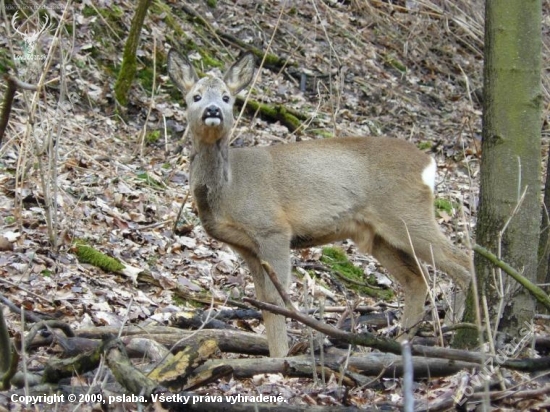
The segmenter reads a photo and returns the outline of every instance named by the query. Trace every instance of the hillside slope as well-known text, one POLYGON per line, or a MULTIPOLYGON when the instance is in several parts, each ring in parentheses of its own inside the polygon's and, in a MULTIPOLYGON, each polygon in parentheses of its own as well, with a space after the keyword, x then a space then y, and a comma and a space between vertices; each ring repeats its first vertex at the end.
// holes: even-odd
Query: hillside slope
MULTIPOLYGON (((7 18, 0 21, 0 67, 35 85, 43 75, 45 90, 38 96, 31 91, 17 92, 8 128, 0 147, 0 215, 3 225, 0 235, 8 240, 0 256, 0 292, 18 306, 37 312, 61 317, 75 329, 89 326, 168 323, 173 313, 201 302, 206 309, 212 296, 217 308, 234 307, 228 302, 255 295, 247 269, 227 247, 205 235, 188 194, 189 141, 183 136, 186 125, 183 99, 166 74, 166 54, 174 46, 205 70, 224 68, 245 50, 259 50, 270 54, 249 97, 255 101, 301 116, 299 128, 280 123, 271 112, 249 109, 244 112, 234 133, 234 147, 279 144, 300 140, 345 136, 382 135, 408 140, 436 158, 439 168, 437 187, 439 220, 445 233, 461 246, 474 233, 481 126, 483 4, 480 0, 373 1, 153 1, 141 33, 137 78, 129 93, 129 107, 116 107, 113 89, 134 10, 134 2, 114 1, 74 2, 73 9, 47 8, 51 27, 39 37, 35 60, 14 59, 26 55, 24 38, 13 29, 32 30, 22 24, 21 15, 29 11, 7 6, 7 18), (79 244, 89 246, 150 275, 152 281, 136 284, 129 278, 104 271, 77 258, 79 244)), ((321 247, 294 254, 297 271, 291 294, 297 305, 303 304, 305 270, 337 294, 330 305, 356 304, 376 306, 381 314, 388 305, 396 309, 399 293, 385 303, 330 275, 321 247)), ((272 393, 284 392, 292 403, 342 404, 341 398, 329 391, 308 391, 305 381, 262 379, 211 385, 210 392, 223 391, 222 385, 238 385, 240 393, 254 393, 254 387, 272 386, 272 393)), ((384 276, 385 271, 374 260, 358 253, 350 241, 336 245, 345 250, 355 266, 371 277, 375 288, 401 290, 384 276)), ((386 389, 354 389, 351 404, 359 406, 386 401, 395 406, 400 400, 393 381, 386 389)), ((453 388, 453 380, 424 381, 418 393, 427 398, 453 388)), ((550 107, 548 75, 550 6, 545 2, 545 108, 550 107)), ((432 292, 442 306, 452 286, 445 277, 432 292)), ((263 326, 259 320, 249 320, 243 326, 261 334, 263 326)), ((20 317, 9 314, 9 330, 21 330, 20 317)), ((378 326, 374 329, 391 336, 392 327, 378 326)), ((295 340, 307 341, 307 333, 301 329, 295 340)), ((546 121, 543 132, 546 143, 550 131, 546 121)), ((43 23, 45 12, 36 17, 43 23)))

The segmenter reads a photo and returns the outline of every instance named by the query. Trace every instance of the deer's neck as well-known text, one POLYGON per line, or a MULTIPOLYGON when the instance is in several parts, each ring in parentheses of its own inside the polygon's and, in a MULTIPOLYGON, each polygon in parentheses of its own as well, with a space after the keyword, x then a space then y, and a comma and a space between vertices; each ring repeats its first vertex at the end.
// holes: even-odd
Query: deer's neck
POLYGON ((201 216, 201 220, 211 213, 213 209, 216 209, 226 188, 230 185, 231 176, 231 172, 229 164, 229 153, 228 140, 224 138, 219 140, 212 144, 194 144, 194 152, 191 159, 191 166, 190 183, 192 192, 195 199, 201 216))

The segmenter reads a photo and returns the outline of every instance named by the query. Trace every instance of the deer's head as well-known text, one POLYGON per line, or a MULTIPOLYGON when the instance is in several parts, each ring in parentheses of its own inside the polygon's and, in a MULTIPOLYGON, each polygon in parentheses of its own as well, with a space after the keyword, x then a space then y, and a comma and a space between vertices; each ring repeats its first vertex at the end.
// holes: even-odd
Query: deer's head
POLYGON ((233 108, 236 95, 249 84, 253 77, 255 64, 255 60, 253 54, 246 54, 229 68, 223 79, 208 73, 203 79, 199 77, 189 60, 172 49, 168 56, 168 72, 172 80, 184 94, 187 106, 187 117, 194 144, 212 144, 223 138, 228 136, 234 122, 233 117, 233 108))

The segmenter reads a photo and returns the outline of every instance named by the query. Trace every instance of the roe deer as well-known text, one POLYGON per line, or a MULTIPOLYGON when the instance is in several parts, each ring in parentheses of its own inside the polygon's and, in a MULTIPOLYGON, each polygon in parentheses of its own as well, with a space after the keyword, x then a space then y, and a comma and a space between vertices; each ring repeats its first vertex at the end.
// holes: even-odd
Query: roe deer
MULTIPOLYGON (((465 292, 470 282, 470 262, 468 256, 454 246, 440 231, 434 215, 434 186, 436 162, 409 142, 396 139, 377 137, 334 138, 267 147, 229 149, 229 136, 234 123, 233 112, 235 96, 251 82, 255 69, 255 58, 247 53, 229 68, 223 79, 210 75, 199 79, 189 60, 171 49, 168 58, 168 74, 185 96, 189 131, 193 149, 190 167, 190 189, 195 199, 203 227, 209 235, 228 244, 244 258, 252 274, 258 300, 280 305, 282 300, 261 266, 261 260, 267 261, 278 275, 283 286, 288 289, 291 275, 290 249, 320 245, 339 240, 352 239, 361 251, 373 255, 403 287, 405 304, 401 327, 409 334, 423 318, 427 287, 414 255, 448 273, 465 292)), ((288 350, 285 317, 263 312, 271 357, 285 356, 288 350)))

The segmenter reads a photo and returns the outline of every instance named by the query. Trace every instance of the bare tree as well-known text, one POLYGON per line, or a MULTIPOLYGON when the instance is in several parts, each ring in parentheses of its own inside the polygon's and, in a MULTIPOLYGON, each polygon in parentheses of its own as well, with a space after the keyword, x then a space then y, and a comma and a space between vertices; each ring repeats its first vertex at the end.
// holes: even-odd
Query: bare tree
MULTIPOLYGON (((491 1, 486 1, 485 32, 484 100, 480 206, 477 227, 477 242, 522 272, 525 277, 536 283, 537 269, 537 255, 541 216, 540 190, 541 154, 541 31, 542 9, 541 0, 522 2, 511 0, 491 1)), ((515 334, 533 319, 535 304, 533 298, 512 279, 496 270, 482 257, 476 255, 475 266, 478 279, 481 307, 486 307, 493 329, 515 334)), ((476 332, 465 330, 458 334, 455 345, 466 346, 475 342, 477 337, 476 332)), ((473 300, 471 296, 466 312, 466 320, 475 320, 473 300)))

